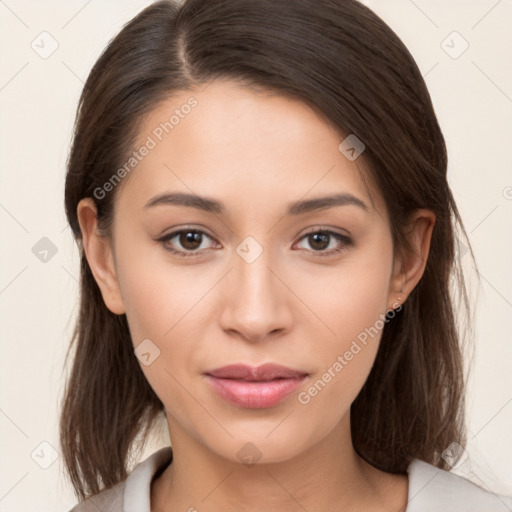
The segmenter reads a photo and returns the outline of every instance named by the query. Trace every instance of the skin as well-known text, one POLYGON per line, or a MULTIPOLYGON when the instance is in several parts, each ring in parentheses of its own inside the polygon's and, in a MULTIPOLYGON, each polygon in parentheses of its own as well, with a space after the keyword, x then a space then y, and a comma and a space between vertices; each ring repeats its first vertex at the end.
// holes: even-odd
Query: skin
POLYGON ((353 448, 350 432, 350 407, 368 376, 377 352, 381 334, 375 335, 322 390, 306 404, 298 402, 298 392, 307 391, 366 328, 373 326, 386 311, 404 302, 424 273, 435 216, 430 210, 417 210, 410 220, 412 251, 394 259, 389 219, 379 191, 364 177, 362 157, 350 162, 337 148, 345 136, 302 102, 275 94, 260 92, 233 82, 218 80, 205 87, 180 92, 161 104, 146 118, 140 131, 140 143, 192 95, 199 103, 141 162, 117 189, 112 235, 106 238, 98 233, 94 201, 83 198, 78 207, 84 250, 107 307, 116 314, 126 313, 134 347, 148 337, 161 353, 150 365, 140 367, 165 407, 175 460, 151 486, 151 508, 157 512, 181 510, 224 511, 398 511, 406 509, 408 476, 387 474, 362 461, 353 448), (254 365, 273 362, 310 373, 300 389, 275 407, 247 410, 226 402, 208 387, 203 371, 238 362, 254 365), (349 192, 366 203, 368 211, 351 204, 293 216, 284 215, 289 202, 328 195, 337 192, 349 192), (143 207, 155 195, 175 191, 222 200, 227 210, 222 214, 207 213, 190 207, 167 205, 143 207), (180 228, 202 230, 207 234, 194 246, 177 236, 164 243, 156 239, 180 228), (255 238, 263 253, 250 264, 235 251, 247 236, 255 238), (349 236, 353 243, 347 245, 332 237, 320 248, 306 234, 327 229, 349 236), (236 455, 248 442, 257 447, 262 457, 249 467, 236 455), (168 251, 165 246, 184 251, 204 250, 203 254, 184 259, 168 251), (325 258, 318 254, 337 248, 343 249, 325 258))

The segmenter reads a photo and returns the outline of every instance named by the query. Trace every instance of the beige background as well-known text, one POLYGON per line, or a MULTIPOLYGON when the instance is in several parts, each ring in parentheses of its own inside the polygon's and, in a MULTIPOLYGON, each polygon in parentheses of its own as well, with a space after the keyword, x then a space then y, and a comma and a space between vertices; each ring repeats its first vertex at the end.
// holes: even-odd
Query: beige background
MULTIPOLYGON (((151 2, 139 0, 101 2, 97 0, 38 1, 0 0, 0 36, 4 55, 0 63, 0 160, 1 164, 0 223, 2 245, 0 279, 1 349, 0 427, 1 431, 0 512, 68 511, 75 502, 58 453, 57 414, 63 386, 62 362, 76 308, 78 264, 77 252, 66 224, 63 207, 65 165, 75 109, 83 82, 101 50, 124 23, 151 2), (38 243, 47 250, 53 244, 56 255, 49 252, 44 263, 31 250, 38 243), (32 42, 39 52, 51 50, 52 41, 59 43, 56 52, 44 59, 31 47, 32 42)), ((498 492, 512 493, 512 338, 512 274, 510 270, 512 202, 511 128, 512 114, 512 0, 445 1, 399 0, 380 2, 365 2, 390 24, 410 49, 426 79, 449 149, 450 181, 477 257, 482 284, 474 311, 477 323, 475 358, 468 396, 470 466, 464 465, 455 470, 498 492), (470 46, 459 56, 466 43, 470 46)), ((146 449, 146 455, 165 442, 164 438, 146 449)), ((469 257, 461 253, 461 262, 467 265, 469 257)))

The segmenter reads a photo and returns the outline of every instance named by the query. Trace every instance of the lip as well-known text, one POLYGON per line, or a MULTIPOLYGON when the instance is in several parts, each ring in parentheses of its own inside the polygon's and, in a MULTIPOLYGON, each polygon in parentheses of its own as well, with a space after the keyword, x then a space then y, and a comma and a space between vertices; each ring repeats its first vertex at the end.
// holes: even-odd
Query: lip
POLYGON ((267 363, 257 367, 241 364, 233 364, 205 372, 209 384, 214 392, 229 402, 240 407, 249 408, 265 408, 277 405, 298 388, 309 374, 306 372, 271 363, 267 363))

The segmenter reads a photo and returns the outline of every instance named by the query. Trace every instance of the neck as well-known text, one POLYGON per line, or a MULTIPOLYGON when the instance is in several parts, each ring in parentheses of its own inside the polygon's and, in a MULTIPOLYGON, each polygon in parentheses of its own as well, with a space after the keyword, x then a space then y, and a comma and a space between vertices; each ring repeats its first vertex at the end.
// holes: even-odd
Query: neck
POLYGON ((281 462, 249 465, 222 457, 188 437, 185 432, 173 425, 172 433, 173 462, 151 486, 151 510, 156 512, 187 511, 234 511, 255 512, 279 510, 283 512, 303 510, 310 512, 320 511, 357 510, 374 511, 389 510, 391 504, 397 512, 405 509, 407 498, 407 477, 382 472, 363 461, 354 450, 350 436, 349 414, 332 432, 319 443, 291 459, 281 462))

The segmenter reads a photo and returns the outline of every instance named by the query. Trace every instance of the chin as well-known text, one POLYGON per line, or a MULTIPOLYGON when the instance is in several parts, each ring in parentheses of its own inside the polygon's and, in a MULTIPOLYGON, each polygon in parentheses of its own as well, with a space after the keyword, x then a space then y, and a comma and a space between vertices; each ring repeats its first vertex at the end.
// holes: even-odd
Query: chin
MULTIPOLYGON (((245 428, 237 432, 230 430, 233 438, 224 435, 222 440, 218 439, 205 440, 205 444, 214 453, 232 462, 244 464, 249 467, 255 464, 266 464, 281 463, 294 459, 320 441, 322 437, 314 439, 305 435, 304 428, 297 425, 289 425, 287 429, 283 429, 279 433, 280 425, 274 430, 266 428, 258 430, 254 427, 249 435, 245 428)), ((274 422, 272 429, 279 424, 274 422)))

